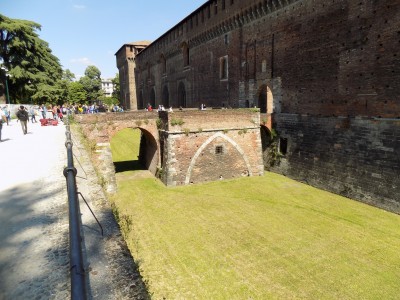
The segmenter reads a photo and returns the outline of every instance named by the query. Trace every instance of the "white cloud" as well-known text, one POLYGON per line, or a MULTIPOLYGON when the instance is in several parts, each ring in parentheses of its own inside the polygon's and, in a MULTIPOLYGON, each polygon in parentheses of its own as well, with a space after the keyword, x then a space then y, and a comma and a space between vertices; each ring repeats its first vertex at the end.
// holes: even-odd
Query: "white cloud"
POLYGON ((87 7, 85 5, 75 4, 73 6, 74 9, 81 10, 85 9, 87 7))
POLYGON ((94 65, 94 64, 89 58, 85 57, 81 58, 75 58, 70 60, 70 63, 79 64, 88 66, 90 65, 94 65))

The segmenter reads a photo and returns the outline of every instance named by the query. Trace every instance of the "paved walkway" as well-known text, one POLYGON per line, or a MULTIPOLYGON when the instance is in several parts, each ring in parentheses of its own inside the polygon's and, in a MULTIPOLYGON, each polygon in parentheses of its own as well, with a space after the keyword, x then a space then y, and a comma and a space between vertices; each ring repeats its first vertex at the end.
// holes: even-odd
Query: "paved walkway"
MULTIPOLYGON (((39 123, 28 123, 28 135, 23 135, 20 124, 13 120, 9 126, 3 125, 2 140, 0 144, 0 292, 0 299, 70 299, 68 224, 68 209, 65 177, 62 170, 66 166, 65 125, 41 127, 39 123)), ((105 233, 102 237, 99 228, 83 202, 80 203, 83 223, 85 267, 87 271, 87 281, 88 299, 142 299, 147 298, 144 286, 119 231, 100 186, 87 154, 76 139, 74 147, 76 158, 75 165, 78 170, 78 189, 83 194, 103 226, 105 233)))

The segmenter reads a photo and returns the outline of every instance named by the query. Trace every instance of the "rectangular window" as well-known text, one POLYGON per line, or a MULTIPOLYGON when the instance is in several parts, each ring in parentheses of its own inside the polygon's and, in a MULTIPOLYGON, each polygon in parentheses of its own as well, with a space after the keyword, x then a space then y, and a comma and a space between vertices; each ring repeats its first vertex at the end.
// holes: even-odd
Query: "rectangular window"
POLYGON ((232 6, 234 4, 234 0, 231 0, 230 3, 232 6))
POLYGON ((211 10, 209 5, 207 8, 208 19, 209 18, 211 17, 211 10))
POLYGON ((222 0, 222 10, 226 9, 225 8, 225 0, 222 0))
POLYGON ((223 148, 223 146, 216 146, 215 149, 215 154, 218 155, 223 154, 224 153, 223 148))
POLYGON ((220 80, 224 80, 228 79, 228 56, 223 56, 225 57, 221 57, 219 63, 220 61, 220 80))
POLYGON ((216 0, 214 3, 214 15, 217 15, 218 11, 218 4, 216 0))

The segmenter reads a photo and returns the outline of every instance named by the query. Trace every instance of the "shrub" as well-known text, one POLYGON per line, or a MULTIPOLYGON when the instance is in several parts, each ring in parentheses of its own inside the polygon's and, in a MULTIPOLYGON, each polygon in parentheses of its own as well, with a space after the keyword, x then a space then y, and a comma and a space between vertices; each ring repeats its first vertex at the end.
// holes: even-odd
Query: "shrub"
POLYGON ((181 119, 173 119, 175 118, 171 119, 170 124, 173 126, 179 125, 180 126, 184 124, 184 121, 181 119))
POLYGON ((158 129, 162 129, 163 125, 163 121, 162 120, 158 118, 156 121, 156 125, 158 129))

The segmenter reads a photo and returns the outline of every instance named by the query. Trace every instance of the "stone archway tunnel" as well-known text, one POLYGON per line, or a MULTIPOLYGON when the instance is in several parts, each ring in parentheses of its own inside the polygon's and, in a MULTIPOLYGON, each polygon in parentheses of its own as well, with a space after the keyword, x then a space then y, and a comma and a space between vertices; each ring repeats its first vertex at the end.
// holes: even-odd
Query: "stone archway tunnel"
MULTIPOLYGON (((156 112, 138 111, 119 113, 110 113, 87 115, 76 115, 74 119, 81 124, 83 132, 92 145, 96 145, 97 156, 102 174, 114 169, 111 152, 110 141, 115 133, 126 128, 138 128, 142 131, 139 155, 139 160, 153 175, 159 175, 160 179, 168 186, 182 185, 245 176, 261 175, 264 171, 260 131, 260 114, 257 110, 251 109, 228 110, 224 109, 202 111, 189 109, 184 111, 168 112, 156 112), (158 174, 158 170, 163 171, 158 174)), ((115 183, 107 181, 107 189, 110 193, 115 187, 115 183)), ((109 174, 108 178, 116 180, 114 174, 109 174)))

